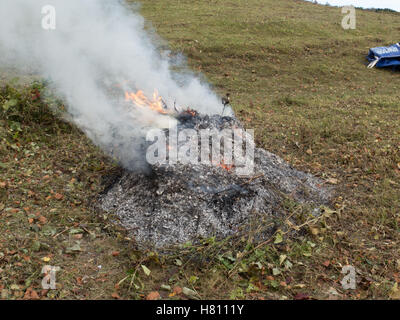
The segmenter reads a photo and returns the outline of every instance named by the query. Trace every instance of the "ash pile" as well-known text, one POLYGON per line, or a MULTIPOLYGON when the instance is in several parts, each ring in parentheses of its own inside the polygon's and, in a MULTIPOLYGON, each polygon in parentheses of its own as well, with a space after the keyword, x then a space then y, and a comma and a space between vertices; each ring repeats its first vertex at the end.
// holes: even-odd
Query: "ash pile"
MULTIPOLYGON (((252 150, 250 157, 252 166, 248 172, 237 166, 234 160, 231 165, 223 160, 217 164, 213 161, 172 161, 171 149, 182 147, 183 142, 178 139, 176 145, 171 143, 166 145, 167 155, 163 161, 152 162, 146 172, 134 172, 122 169, 106 178, 105 188, 98 198, 98 206, 102 211, 116 216, 119 222, 142 247, 160 248, 188 242, 196 243, 198 240, 211 237, 222 238, 229 236, 247 234, 253 229, 257 241, 263 241, 272 236, 280 222, 287 218, 288 213, 281 209, 284 201, 289 198, 297 202, 310 204, 314 214, 318 214, 318 207, 329 202, 330 192, 319 179, 309 174, 296 170, 279 157, 265 150, 255 147, 253 140, 246 139, 246 148, 252 150)), ((201 115, 195 112, 187 111, 181 113, 176 117, 178 121, 177 130, 178 134, 185 129, 192 129, 197 132, 207 130, 213 133, 221 132, 225 129, 243 130, 242 124, 233 116, 201 115)), ((200 144, 201 139, 186 139, 185 144, 197 148, 200 144)), ((229 143, 223 140, 223 147, 228 150, 229 143)), ((165 130, 168 139, 172 135, 171 130, 165 130)), ((214 150, 210 138, 206 144, 210 143, 210 149, 214 150)), ((192 160, 202 160, 196 155, 192 160)))

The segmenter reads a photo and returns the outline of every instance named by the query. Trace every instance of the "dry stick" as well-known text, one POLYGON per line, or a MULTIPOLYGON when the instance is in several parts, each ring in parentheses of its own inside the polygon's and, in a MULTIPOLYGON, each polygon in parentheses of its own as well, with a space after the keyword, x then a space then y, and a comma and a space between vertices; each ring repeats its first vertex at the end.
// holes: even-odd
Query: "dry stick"
MULTIPOLYGON (((264 176, 264 174, 260 174, 260 175, 250 178, 249 180, 241 184, 238 185, 241 187, 242 187, 249 184, 253 181, 259 178, 264 176)), ((232 189, 232 187, 228 187, 228 188, 215 192, 214 195, 217 194, 222 193, 228 191, 232 189)))
POLYGON ((72 228, 73 227, 68 227, 70 228, 66 228, 62 231, 54 236, 53 237, 54 239, 58 237, 60 235, 72 228))
POLYGON ((79 226, 86 232, 91 235, 92 234, 88 229, 81 225, 79 226))
POLYGON ((251 178, 246 182, 243 183, 239 186, 243 186, 248 184, 255 180, 264 176, 264 174, 260 174, 257 176, 255 176, 251 178))
POLYGON ((221 114, 222 117, 225 111, 226 105, 224 105, 223 110, 221 114))

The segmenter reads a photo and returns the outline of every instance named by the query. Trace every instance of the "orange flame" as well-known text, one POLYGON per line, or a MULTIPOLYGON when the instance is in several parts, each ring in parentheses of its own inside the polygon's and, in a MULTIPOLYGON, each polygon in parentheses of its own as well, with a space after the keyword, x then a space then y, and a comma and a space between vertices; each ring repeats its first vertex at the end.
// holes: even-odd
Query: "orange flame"
POLYGON ((227 165, 223 163, 219 164, 220 167, 228 171, 231 171, 232 170, 234 166, 232 165, 227 165))
POLYGON ((160 97, 157 90, 154 91, 152 99, 150 99, 144 94, 142 90, 139 90, 135 93, 126 91, 125 94, 125 101, 130 101, 136 105, 136 106, 143 107, 147 107, 153 110, 163 114, 168 114, 167 110, 165 110, 163 102, 161 95, 160 97))
POLYGON ((234 168, 234 165, 232 164, 225 164, 223 159, 220 163, 216 163, 214 162, 213 164, 225 170, 230 171, 234 168))

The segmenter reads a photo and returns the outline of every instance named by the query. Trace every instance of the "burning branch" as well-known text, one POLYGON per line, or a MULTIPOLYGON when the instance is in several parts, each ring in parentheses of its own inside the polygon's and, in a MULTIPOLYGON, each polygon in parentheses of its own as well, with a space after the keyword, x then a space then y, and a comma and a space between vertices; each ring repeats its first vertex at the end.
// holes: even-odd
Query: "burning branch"
POLYGON ((150 99, 144 94, 142 90, 139 90, 135 93, 126 91, 125 94, 125 101, 129 102, 130 100, 135 106, 142 107, 147 107, 153 110, 163 114, 168 114, 169 112, 167 110, 166 105, 161 96, 159 96, 158 91, 156 90, 155 89, 153 94, 152 99, 150 99))

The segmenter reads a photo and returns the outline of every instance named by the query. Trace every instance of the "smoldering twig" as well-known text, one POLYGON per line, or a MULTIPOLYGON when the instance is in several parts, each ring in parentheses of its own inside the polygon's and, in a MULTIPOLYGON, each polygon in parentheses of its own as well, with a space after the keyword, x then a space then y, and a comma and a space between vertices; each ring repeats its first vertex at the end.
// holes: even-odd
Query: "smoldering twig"
POLYGON ((214 195, 217 194, 233 190, 235 187, 241 187, 242 187, 249 184, 255 180, 264 176, 264 174, 261 174, 257 176, 251 178, 247 181, 238 185, 232 186, 234 185, 230 186, 229 187, 219 191, 215 192, 214 195))

